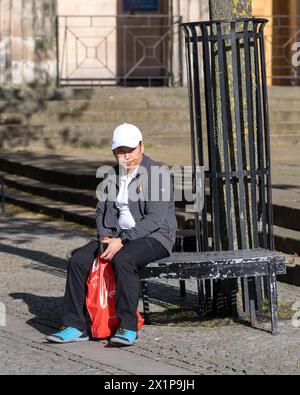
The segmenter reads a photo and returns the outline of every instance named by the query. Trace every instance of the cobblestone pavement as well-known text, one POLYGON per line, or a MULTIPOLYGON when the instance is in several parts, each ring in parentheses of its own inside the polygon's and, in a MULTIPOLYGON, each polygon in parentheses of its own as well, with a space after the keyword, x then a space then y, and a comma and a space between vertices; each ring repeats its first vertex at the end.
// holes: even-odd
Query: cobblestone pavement
MULTIPOLYGON (((0 326, 0 374, 93 374, 97 375, 112 374, 294 374, 300 374, 300 329, 293 328, 290 319, 280 321, 280 334, 272 337, 267 331, 249 328, 248 326, 226 320, 220 320, 217 324, 180 320, 164 320, 153 325, 143 327, 138 344, 130 349, 119 349, 109 348, 106 341, 58 346, 45 343, 45 335, 51 332, 60 325, 60 311, 66 276, 66 255, 69 250, 84 244, 91 237, 84 231, 59 222, 50 222, 42 217, 32 217, 23 213, 0 217, 1 240, 0 245, 0 302, 5 305, 7 316, 6 326, 0 326)), ((153 304, 150 309, 158 314, 179 304, 181 300, 176 282, 160 282, 151 284, 153 304), (155 300, 158 293, 160 300, 155 300)), ((279 300, 291 304, 300 301, 300 288, 279 283, 279 300)), ((195 284, 189 281, 186 304, 196 301, 195 284)))

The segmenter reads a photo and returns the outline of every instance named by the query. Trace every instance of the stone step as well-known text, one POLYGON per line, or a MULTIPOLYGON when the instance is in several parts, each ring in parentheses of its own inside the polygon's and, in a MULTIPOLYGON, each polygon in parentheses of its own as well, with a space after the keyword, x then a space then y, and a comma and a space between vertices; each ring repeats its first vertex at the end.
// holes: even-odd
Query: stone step
POLYGON ((24 209, 33 212, 43 214, 56 218, 67 221, 90 227, 96 229, 95 218, 95 210, 89 209, 83 206, 69 205, 63 202, 49 200, 45 198, 39 196, 37 197, 9 188, 6 193, 6 200, 7 202, 24 209))
MULTIPOLYGON (((96 201, 92 193, 85 191, 76 192, 68 190, 67 188, 61 189, 51 185, 50 188, 43 188, 35 183, 30 188, 28 183, 19 183, 8 178, 7 184, 9 187, 6 192, 7 197, 7 201, 30 211, 39 212, 56 218, 60 218, 83 225, 94 227, 94 220, 96 201), (79 209, 86 205, 86 210, 79 209), (88 216, 85 212, 89 212, 88 216)), ((276 226, 274 228, 276 249, 285 253, 300 254, 300 232, 292 231, 276 226)), ((176 215, 178 223, 178 229, 182 230, 187 229, 194 229, 194 215, 184 211, 184 208, 176 207, 176 215)))
POLYGON ((300 101, 298 104, 298 110, 293 110, 291 109, 283 111, 284 110, 278 109, 277 111, 273 110, 270 113, 270 121, 272 124, 278 122, 282 123, 283 122, 289 122, 298 123, 300 126, 300 111, 299 113, 300 105, 300 101))
POLYGON ((273 100, 282 100, 283 96, 286 100, 299 100, 300 102, 300 91, 299 86, 291 87, 293 86, 269 86, 268 89, 269 98, 273 100))
MULTIPOLYGON (((20 108, 18 113, 16 109, 8 109, 0 114, 0 125, 19 125, 40 126, 59 123, 72 124, 84 123, 85 124, 114 122, 119 124, 126 121, 133 123, 150 123, 159 122, 163 123, 168 122, 172 123, 177 122, 183 122, 189 125, 190 119, 190 114, 188 108, 173 106, 169 108, 152 108, 145 104, 145 108, 141 108, 141 102, 133 103, 124 107, 118 103, 114 104, 113 108, 107 108, 99 103, 91 102, 91 109, 88 105, 84 107, 77 106, 69 103, 60 106, 57 102, 57 110, 46 107, 46 108, 31 112, 25 108, 20 108)), ((283 111, 278 109, 270 112, 270 118, 271 132, 275 133, 279 131, 299 131, 300 121, 300 113, 296 110, 287 110, 283 111)))
MULTIPOLYGON (((17 138, 31 138, 37 140, 43 138, 61 138, 68 143, 76 142, 78 139, 83 140, 89 138, 95 138, 95 144, 99 144, 110 143, 112 131, 120 123, 107 121, 105 122, 83 123, 73 123, 67 122, 43 124, 31 126, 19 124, 0 126, 0 135, 2 139, 17 138)), ((190 144, 190 125, 189 121, 184 121, 180 122, 171 120, 167 122, 158 123, 152 122, 137 122, 128 115, 125 121, 135 123, 141 129, 146 140, 151 137, 159 137, 168 136, 170 143, 175 142, 177 137, 183 137, 187 139, 186 143, 190 144)), ((300 123, 271 123, 271 139, 274 141, 279 140, 284 133, 286 139, 298 139, 300 135, 300 123)))
POLYGON ((166 88, 164 87, 148 88, 139 87, 135 88, 114 87, 74 88, 65 87, 58 89, 41 89, 43 90, 35 89, 31 90, 29 89, 25 90, 15 89, 15 90, 3 88, 0 93, 0 100, 8 100, 12 101, 27 100, 33 100, 42 97, 46 100, 54 101, 71 100, 98 100, 107 99, 111 97, 126 98, 139 98, 143 97, 154 98, 158 98, 164 96, 171 98, 178 97, 188 97, 188 90, 186 87, 166 88))
MULTIPOLYGON (((163 105, 165 103, 164 96, 171 102, 175 99, 188 100, 188 90, 186 87, 180 88, 125 88, 118 87, 92 88, 65 88, 39 91, 37 89, 33 90, 8 90, 2 89, 0 93, 0 101, 18 102, 19 101, 29 102, 37 99, 44 98, 43 102, 46 101, 66 101, 70 100, 75 101, 92 101, 102 100, 104 101, 125 99, 128 102, 132 100, 144 98, 154 101, 155 105, 160 106, 160 101, 163 105)), ((277 108, 297 110, 300 99, 300 91, 299 87, 281 87, 272 86, 268 87, 270 107, 274 104, 277 108), (293 108, 289 107, 292 103, 293 108)), ((202 87, 202 102, 204 102, 204 90, 202 87)))
POLYGON ((0 126, 5 125, 23 125, 25 122, 25 116, 21 113, 17 114, 15 113, 3 113, 3 111, 0 115, 0 126))
MULTIPOLYGON (((32 165, 32 156, 29 154, 23 156, 23 161, 21 164, 18 160, 6 159, 3 153, 0 158, 0 170, 3 172, 38 181, 49 184, 57 185, 68 188, 74 189, 95 191, 99 182, 96 178, 96 171, 98 167, 95 163, 95 175, 91 174, 91 170, 89 167, 85 170, 82 165, 80 171, 76 170, 77 164, 65 162, 65 167, 61 168, 57 165, 54 170, 51 168, 52 162, 41 158, 38 165, 32 165)), ((18 155, 12 155, 12 157, 18 158, 18 155)), ((36 162, 37 158, 35 158, 36 162)))
POLYGON ((287 271, 286 275, 280 276, 278 276, 278 281, 280 281, 296 286, 300 286, 300 260, 299 256, 291 255, 293 256, 287 255, 286 257, 286 261, 287 271))
POLYGON ((32 101, 28 100, 24 101, 0 101, 0 111, 7 113, 17 113, 20 111, 25 114, 32 114, 38 112, 57 113, 62 114, 67 113, 100 112, 116 111, 161 110, 169 110, 180 109, 184 111, 189 111, 188 103, 188 99, 184 97, 168 97, 165 99, 163 95, 156 98, 148 97, 135 98, 128 96, 127 98, 117 97, 109 97, 108 99, 84 100, 71 100, 51 101, 47 100, 39 101, 32 101))
MULTIPOLYGON (((96 192, 96 187, 102 181, 94 179, 93 186, 91 181, 90 183, 90 189, 78 189, 69 182, 67 187, 66 181, 63 186, 56 183, 64 179, 69 179, 69 175, 64 173, 64 178, 56 172, 52 174, 48 171, 46 171, 43 178, 41 172, 37 172, 32 168, 26 168, 33 173, 30 178, 2 172, 5 178, 5 183, 6 187, 10 188, 36 196, 44 197, 50 200, 58 201, 70 204, 80 205, 91 208, 95 208, 97 203, 96 192), (35 176, 40 179, 44 178, 45 182, 43 182, 33 178, 35 176), (52 183, 48 182, 52 179, 52 183)), ((189 206, 193 203, 186 201, 191 195, 191 186, 188 182, 184 187, 176 182, 175 187, 175 204, 177 209, 179 209, 189 225, 185 224, 184 228, 188 227, 189 228, 194 227, 194 215, 185 212, 187 205, 189 206), (185 193, 185 189, 190 192, 189 193, 185 193)), ((76 179, 77 186, 81 184, 81 181, 72 177, 73 183, 76 179)), ((207 195, 207 203, 208 211, 210 206, 209 198, 207 195)), ((81 180, 87 178, 83 174, 81 180)), ((18 173, 22 173, 18 170, 17 168, 18 173)))
MULTIPOLYGON (((179 111, 189 116, 188 97, 171 97, 163 95, 156 97, 158 98, 145 96, 146 97, 136 98, 129 96, 127 98, 117 97, 109 97, 108 99, 84 100, 73 100, 75 99, 56 101, 43 100, 35 101, 30 100, 22 101, 0 101, 0 110, 2 114, 1 123, 8 123, 11 118, 16 122, 20 120, 20 114, 24 115, 21 120, 28 117, 42 112, 51 116, 56 115, 60 117, 69 117, 73 115, 81 116, 86 113, 92 116, 104 114, 114 117, 113 112, 143 111, 147 112, 168 110, 173 111, 175 115, 179 111), (8 120, 2 120, 5 116, 8 120)), ((300 100, 280 100, 278 101, 270 100, 270 119, 274 121, 299 121, 299 116, 300 100)))
POLYGON ((298 137, 300 133, 300 122, 286 121, 275 121, 277 122, 272 121, 271 123, 270 121, 270 131, 271 135, 283 135, 287 134, 290 135, 295 134, 297 138, 298 137))
POLYGON ((167 88, 163 87, 125 87, 106 87, 82 88, 63 88, 56 90, 56 93, 49 96, 53 98, 57 97, 66 99, 75 98, 76 100, 81 99, 97 99, 108 98, 113 96, 124 97, 128 98, 129 97, 138 98, 147 96, 148 97, 159 97, 166 96, 170 98, 175 97, 187 97, 188 93, 188 87, 171 87, 167 88))
POLYGON ((188 124, 190 119, 188 111, 180 111, 179 109, 169 110, 156 110, 154 115, 153 110, 137 110, 125 111, 121 109, 118 111, 111 111, 108 113, 105 111, 91 112, 87 111, 83 112, 58 113, 50 112, 38 112, 27 116, 24 114, 0 114, 0 125, 17 125, 21 124, 31 126, 36 126, 56 124, 78 124, 82 123, 87 124, 100 123, 98 124, 115 123, 119 124, 125 122, 129 122, 138 124, 143 123, 169 123, 173 124, 178 122, 188 124))
MULTIPOLYGON (((118 126, 115 124, 100 130, 99 125, 63 125, 55 125, 30 127, 22 126, 0 126, 0 148, 9 149, 28 149, 33 150, 38 149, 45 149, 49 150, 64 148, 68 149, 72 148, 89 149, 110 149, 111 137, 111 132, 108 132, 109 128, 118 126)), ((148 149, 151 148, 175 146, 182 146, 186 150, 190 151, 189 145, 190 143, 190 133, 187 126, 180 127, 180 131, 175 132, 175 128, 178 128, 179 124, 175 124, 174 128, 160 128, 155 132, 152 125, 149 132, 145 126, 144 140, 148 149)), ((283 138, 283 133, 279 134, 271 134, 271 145, 278 146, 289 144, 296 145, 300 144, 300 134, 284 134, 284 141, 283 138)))
MULTIPOLYGON (((11 187, 6 188, 6 201, 17 206, 29 211, 45 214, 52 217, 57 218, 95 228, 95 209, 86 207, 82 205, 78 205, 67 203, 64 201, 53 200, 40 196, 34 196, 11 187)), ((289 230, 276 226, 274 227, 275 241, 275 248, 279 251, 291 254, 300 254, 300 232, 289 230)), ((176 213, 179 229, 194 229, 194 216, 188 213, 185 213, 183 209, 177 209, 176 213)), ((50 192, 53 193, 54 189, 50 192)))
POLYGON ((53 201, 57 201, 65 203, 79 206, 83 206, 91 208, 95 208, 97 204, 96 191, 96 187, 94 191, 90 190, 81 190, 60 185, 47 183, 32 179, 9 174, 5 173, 5 185, 8 190, 13 189, 22 192, 27 193, 36 197, 43 197, 53 201))
POLYGON ((274 224, 280 227, 289 229, 300 232, 300 192, 296 189, 291 188, 287 189, 278 189, 275 184, 273 190, 273 206, 274 224))
MULTIPOLYGON (((125 87, 94 87, 90 88, 80 87, 63 87, 65 88, 43 89, 40 92, 37 88, 33 90, 9 89, 2 88, 0 98, 18 99, 19 100, 30 97, 43 96, 48 98, 49 100, 80 99, 80 100, 102 98, 112 96, 116 94, 119 96, 127 96, 129 95, 139 97, 146 94, 149 96, 159 96, 163 94, 167 96, 184 96, 188 94, 188 87, 172 87, 168 88, 162 87, 125 87)), ((283 97, 288 100, 300 100, 300 91, 299 87, 283 86, 269 86, 268 89, 269 99, 282 100, 283 97)), ((203 83, 201 91, 203 92, 203 83)))
MULTIPOLYGON (((186 88, 137 89, 133 88, 106 88, 101 90, 93 89, 70 89, 62 90, 56 95, 45 96, 45 91, 42 95, 37 92, 34 94, 23 93, 15 99, 10 95, 0 97, 0 108, 1 112, 8 112, 12 113, 21 111, 25 114, 32 114, 40 111, 52 113, 56 113, 93 112, 103 112, 120 110, 127 111, 127 110, 172 109, 179 108, 189 112, 188 96, 188 92, 186 88)), ((272 88, 269 93, 270 113, 271 117, 278 112, 294 111, 298 112, 300 105, 300 98, 290 91, 291 87, 286 90, 283 86, 277 95, 274 95, 272 88)), ((202 103, 204 106, 204 94, 202 94, 202 103)))
MULTIPOLYGON (((35 196, 10 187, 6 189, 6 202, 22 208, 28 211, 46 215, 52 217, 86 226, 96 230, 96 219, 95 208, 89 208, 81 205, 69 204, 63 201, 56 201, 39 196, 35 196)), ((185 224, 185 216, 181 209, 176 209, 176 215, 179 225, 180 223, 179 230, 186 229, 185 224)))
POLYGON ((275 245, 276 250, 287 253, 292 254, 294 254, 298 256, 300 255, 300 232, 280 227, 274 225, 275 245))
POLYGON ((12 101, 10 102, 0 101, 0 111, 3 113, 17 113, 20 111, 26 116, 40 112, 45 112, 49 114, 73 114, 89 112, 102 112, 122 110, 124 111, 135 110, 135 111, 142 110, 149 110, 149 102, 145 99, 135 99, 129 100, 119 98, 121 99, 95 100, 68 100, 54 101, 44 100, 38 101, 12 101))
MULTIPOLYGON (((274 230, 275 248, 276 250, 290 254, 295 254, 299 256, 300 254, 300 231, 291 230, 283 227, 274 226, 274 230)), ((181 212, 182 218, 184 218, 185 229, 195 229, 195 223, 194 216, 188 213, 181 212)), ((209 229, 211 229, 211 223, 209 218, 208 223, 209 229)), ((211 230, 209 230, 209 234, 211 235, 211 230)), ((182 226, 182 223, 179 224, 182 226)))
MULTIPOLYGON (((169 110, 156 109, 154 114, 153 109, 141 110, 136 111, 136 109, 124 110, 121 108, 117 111, 105 111, 91 112, 87 111, 81 112, 77 111, 71 112, 55 113, 50 112, 36 113, 26 117, 15 114, 6 114, 0 115, 0 124, 13 124, 40 125, 44 125, 61 122, 66 123, 105 123, 107 122, 122 123, 126 121, 132 123, 160 123, 167 122, 172 124, 176 122, 183 123, 186 125, 190 125, 190 114, 188 109, 181 109, 177 107, 169 110)), ((275 111, 270 113, 270 124, 272 132, 283 131, 299 131, 300 123, 300 113, 295 111, 275 111)), ((206 125, 205 118, 203 125, 206 125)))
MULTIPOLYGON (((79 106, 69 103, 60 105, 56 103, 58 109, 45 108, 30 112, 27 108, 16 109, 8 108, 0 113, 0 125, 18 125, 41 126, 52 124, 66 124, 66 125, 82 123, 87 124, 100 123, 121 123, 125 121, 135 123, 147 123, 151 124, 163 122, 169 122, 172 124, 179 122, 189 125, 190 121, 190 114, 188 108, 175 106, 154 108, 147 105, 142 109, 140 100, 137 104, 133 103, 124 108, 118 103, 114 104, 114 108, 108 109, 100 104, 93 102, 87 103, 83 106, 79 106)), ((270 111, 270 124, 272 133, 279 133, 291 131, 299 131, 300 121, 300 114, 298 110, 281 110, 276 108, 276 110, 270 111)), ((205 125, 205 117, 203 120, 205 125)))
MULTIPOLYGON (((95 208, 97 204, 96 189, 92 190, 77 189, 74 187, 69 187, 47 182, 42 182, 31 178, 27 178, 2 172, 5 178, 5 184, 6 188, 16 190, 30 194, 30 195, 43 197, 52 200, 91 208, 95 208)), ((181 199, 175 202, 177 208, 184 209, 187 203, 181 199)), ((95 180, 95 185, 99 184, 101 180, 95 180)), ((182 193, 174 196, 184 196, 182 193)))
POLYGON ((296 134, 291 134, 287 132, 284 134, 280 133, 276 134, 271 131, 270 139, 271 143, 271 145, 275 146, 298 145, 300 142, 300 133, 296 134), (284 135, 284 139, 283 137, 284 135))
MULTIPOLYGON (((109 147, 111 143, 111 138, 112 132, 119 123, 117 122, 104 122, 102 123, 83 123, 79 124, 65 123, 51 123, 46 126, 41 125, 33 126, 16 125, 12 126, 0 126, 0 145, 2 148, 27 147, 43 147, 52 149, 61 146, 85 148, 94 148, 109 147)), ((171 145, 186 144, 190 138, 189 122, 160 122, 138 123, 134 120, 127 117, 126 121, 136 123, 143 130, 144 140, 148 147, 151 145, 155 146, 160 145, 171 145)))
MULTIPOLYGON (((24 155, 12 154, 8 155, 2 154, 0 161, 0 171, 7 173, 7 185, 16 189, 45 197, 70 203, 87 205, 89 207, 95 207, 96 202, 95 197, 95 192, 97 187, 101 180, 96 178, 96 170, 102 164, 98 163, 89 163, 86 168, 82 165, 78 168, 76 163, 70 159, 64 158, 64 168, 55 163, 56 156, 49 160, 42 158, 33 158, 30 154, 24 155)), ((274 224, 281 227, 297 231, 300 231, 300 194, 295 190, 287 190, 281 189, 277 186, 273 187, 273 200, 274 224)), ((182 190, 182 186, 175 184, 175 196, 179 198, 175 205, 179 208, 184 208, 187 203, 183 197, 189 194, 177 193, 177 189, 182 190)), ((184 188, 191 189, 191 185, 186 182, 184 188)), ((114 165, 114 162, 106 162, 105 165, 114 165)), ((60 160, 58 156, 57 161, 60 160)))
POLYGON ((298 100, 283 99, 281 96, 281 99, 274 99, 272 97, 269 101, 269 103, 270 113, 275 112, 277 111, 275 110, 282 111, 298 111, 300 107, 300 99, 298 100))
MULTIPOLYGON (((104 122, 84 123, 60 122, 34 125, 23 124, 25 125, 13 124, 2 126, 0 124, 0 132, 3 134, 8 133, 12 136, 15 135, 20 136, 22 129, 26 134, 37 133, 52 134, 57 132, 61 134, 64 130, 66 135, 68 130, 74 138, 79 132, 84 138, 84 135, 95 136, 101 134, 101 138, 108 138, 111 140, 113 129, 121 123, 108 120, 104 122)), ((143 135, 153 137, 166 135, 169 137, 173 138, 173 134, 177 135, 188 136, 190 137, 190 123, 187 121, 183 122, 173 121, 163 122, 165 123, 145 122, 136 122, 136 124, 142 131, 143 135)), ((130 114, 122 121, 133 122, 136 121, 131 118, 130 114)))
MULTIPOLYGON (((115 128, 117 124, 111 125, 104 130, 95 124, 95 126, 86 126, 85 131, 81 132, 85 127, 81 128, 77 125, 68 127, 64 125, 48 127, 10 127, 4 129, 0 127, 0 148, 9 149, 19 148, 42 149, 55 149, 63 147, 69 148, 92 149, 101 149, 105 148, 110 151, 111 141, 111 128, 115 128)), ((159 135, 152 130, 148 133, 143 133, 145 142, 148 148, 176 146, 187 144, 189 136, 178 131, 174 132, 175 126, 173 131, 167 130, 163 130, 164 134, 159 135)))

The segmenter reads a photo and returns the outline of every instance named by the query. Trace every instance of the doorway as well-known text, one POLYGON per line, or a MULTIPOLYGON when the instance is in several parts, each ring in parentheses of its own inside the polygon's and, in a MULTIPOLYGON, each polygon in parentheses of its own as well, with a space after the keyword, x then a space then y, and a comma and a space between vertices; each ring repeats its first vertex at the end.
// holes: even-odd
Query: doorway
POLYGON ((127 86, 169 86, 172 75, 172 64, 173 20, 169 0, 118 0, 117 5, 117 72, 120 85, 127 86))

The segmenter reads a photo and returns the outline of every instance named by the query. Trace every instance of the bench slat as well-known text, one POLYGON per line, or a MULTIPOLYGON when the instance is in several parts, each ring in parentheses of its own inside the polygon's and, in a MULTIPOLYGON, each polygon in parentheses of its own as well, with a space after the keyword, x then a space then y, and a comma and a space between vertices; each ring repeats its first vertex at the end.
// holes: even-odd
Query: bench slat
POLYGON ((285 274, 286 270, 284 257, 275 252, 267 250, 251 250, 249 251, 206 252, 194 253, 172 253, 171 256, 149 264, 141 273, 141 278, 163 278, 186 279, 195 277, 205 279, 221 279, 243 277, 252 277, 267 276, 269 273, 269 265, 271 261, 275 264, 275 270, 276 274, 285 274))
POLYGON ((273 251, 261 249, 254 250, 227 251, 213 252, 173 252, 170 256, 154 262, 149 265, 152 265, 158 263, 206 263, 242 261, 250 261, 254 259, 262 261, 270 260, 272 258, 281 257, 278 253, 273 251))
POLYGON ((242 263, 224 266, 220 265, 198 264, 189 264, 171 265, 152 267, 146 267, 142 273, 142 278, 157 278, 188 279, 192 278, 211 279, 225 279, 243 277, 254 277, 267 276, 269 273, 269 266, 268 262, 256 262, 252 263, 242 263))

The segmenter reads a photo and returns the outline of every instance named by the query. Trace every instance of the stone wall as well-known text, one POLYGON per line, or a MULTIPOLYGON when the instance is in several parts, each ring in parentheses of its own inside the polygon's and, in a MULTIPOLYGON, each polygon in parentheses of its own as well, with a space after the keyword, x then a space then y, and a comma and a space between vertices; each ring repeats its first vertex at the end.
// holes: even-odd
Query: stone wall
MULTIPOLYGON (((20 87, 28 85, 37 85, 45 87, 56 87, 57 67, 56 34, 56 15, 100 15, 102 19, 94 23, 104 25, 96 31, 96 36, 109 36, 110 44, 108 63, 101 58, 106 58, 106 53, 100 52, 100 59, 102 63, 98 61, 95 73, 105 77, 109 77, 116 72, 118 62, 117 35, 113 32, 116 22, 114 17, 117 13, 122 0, 91 0, 87 3, 80 0, 0 0, 0 85, 10 88, 11 86, 20 87), (101 63, 105 65, 99 69, 101 63), (112 18, 107 17, 112 14, 112 18)), ((184 22, 202 20, 207 20, 209 16, 208 0, 171 0, 173 15, 181 15, 184 22)), ((259 16, 272 16, 272 0, 253 0, 253 14, 259 16)), ((271 82, 272 70, 272 18, 266 29, 267 41, 267 58, 269 82, 271 82)), ((175 77, 175 81, 180 81, 178 64, 179 54, 178 34, 176 32, 177 26, 174 26, 173 62, 175 77)), ((91 73, 90 67, 82 73, 91 73)), ((68 73, 59 66, 63 75, 68 73)), ((72 64, 68 60, 72 72, 72 64)), ((186 84, 186 74, 183 80, 186 84)), ((91 28, 90 35, 94 34, 91 28)), ((89 42, 90 47, 95 45, 89 42)))
POLYGON ((183 19, 183 22, 193 22, 202 20, 208 20, 209 18, 209 9, 208 0, 173 0, 174 5, 174 9, 177 10, 177 15, 182 15, 183 19))
POLYGON ((55 32, 56 26, 55 22, 56 12, 56 0, 1 0, 0 5, 0 78, 1 86, 8 87, 14 86, 39 85, 50 87, 56 83, 56 36, 55 32))
MULTIPOLYGON (((57 70, 56 25, 56 15, 69 15, 117 15, 117 0, 91 0, 87 3, 77 0, 0 0, 0 83, 2 87, 22 87, 30 85, 48 87, 56 86, 57 70)), ((208 19, 208 0, 172 0, 174 15, 183 15, 183 21, 208 19)), ((110 50, 110 56, 109 69, 116 69, 116 51, 110 50)), ((106 17, 107 29, 112 30, 111 21, 106 17)), ((175 49, 174 62, 179 58, 175 49)), ((112 37, 110 32, 110 41, 117 42, 112 37)), ((104 69, 101 73, 107 73, 108 69, 104 69)), ((176 41, 174 47, 178 46, 176 41)))

